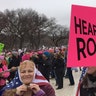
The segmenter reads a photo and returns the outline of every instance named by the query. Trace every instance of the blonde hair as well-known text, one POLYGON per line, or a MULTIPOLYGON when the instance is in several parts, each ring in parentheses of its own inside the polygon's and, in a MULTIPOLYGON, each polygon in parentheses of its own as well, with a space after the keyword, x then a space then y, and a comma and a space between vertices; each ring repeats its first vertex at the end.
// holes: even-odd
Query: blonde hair
POLYGON ((24 60, 26 61, 21 62, 19 67, 20 69, 20 70, 24 68, 25 68, 29 63, 30 67, 34 68, 35 65, 33 61, 29 60, 24 60))
POLYGON ((5 90, 2 95, 3 96, 15 96, 16 92, 16 89, 7 89, 9 90, 5 90))

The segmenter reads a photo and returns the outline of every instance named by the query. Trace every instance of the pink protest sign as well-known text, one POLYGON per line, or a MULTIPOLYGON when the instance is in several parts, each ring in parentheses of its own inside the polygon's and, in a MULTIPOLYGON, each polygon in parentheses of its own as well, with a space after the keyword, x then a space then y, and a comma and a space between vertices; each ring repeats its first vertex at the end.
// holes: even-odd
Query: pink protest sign
POLYGON ((84 6, 76 5, 72 5, 71 17, 70 28, 69 38, 68 49, 67 63, 67 67, 72 67, 87 66, 96 66, 96 8, 84 6))

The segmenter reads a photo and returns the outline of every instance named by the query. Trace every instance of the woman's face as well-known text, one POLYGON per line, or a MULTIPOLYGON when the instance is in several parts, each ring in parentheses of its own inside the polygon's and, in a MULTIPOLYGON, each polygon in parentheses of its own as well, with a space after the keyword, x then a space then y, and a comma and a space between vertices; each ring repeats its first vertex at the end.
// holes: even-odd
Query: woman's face
POLYGON ((92 75, 93 73, 93 75, 96 74, 96 67, 88 67, 87 73, 92 75))
POLYGON ((30 84, 32 82, 34 75, 34 66, 33 66, 28 63, 27 64, 21 67, 20 70, 20 75, 21 79, 24 84, 30 84))

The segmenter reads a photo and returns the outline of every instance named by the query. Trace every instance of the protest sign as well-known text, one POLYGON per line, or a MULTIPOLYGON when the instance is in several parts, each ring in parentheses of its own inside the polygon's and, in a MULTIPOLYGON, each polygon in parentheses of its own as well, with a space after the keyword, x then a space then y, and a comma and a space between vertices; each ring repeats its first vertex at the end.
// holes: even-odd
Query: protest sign
POLYGON ((3 43, 0 43, 0 53, 3 51, 4 45, 3 43))
POLYGON ((68 47, 67 65, 67 67, 73 67, 88 66, 96 66, 96 8, 92 7, 84 6, 76 5, 72 5, 71 15, 70 26, 69 40, 68 47))

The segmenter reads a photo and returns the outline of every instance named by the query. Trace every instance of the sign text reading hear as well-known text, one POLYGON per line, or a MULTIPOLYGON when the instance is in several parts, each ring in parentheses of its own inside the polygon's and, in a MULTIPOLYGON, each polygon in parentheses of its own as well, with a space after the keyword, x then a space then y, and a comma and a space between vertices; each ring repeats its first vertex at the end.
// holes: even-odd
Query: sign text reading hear
MULTIPOLYGON (((79 60, 81 60, 81 54, 85 59, 87 56, 85 50, 87 50, 87 54, 91 56, 95 54, 96 50, 96 43, 94 39, 92 38, 88 38, 87 42, 86 40, 85 42, 84 38, 81 37, 83 36, 76 38, 77 49, 78 59, 79 60), (89 48, 90 43, 93 44, 94 48, 94 50, 91 50, 90 46, 89 48), (81 47, 80 44, 84 45, 81 47)), ((86 35, 91 35, 89 36, 93 35, 91 36, 96 36, 96 25, 89 23, 86 21, 79 18, 79 19, 75 16, 74 15, 74 20, 75 30, 75 34, 86 35)))

